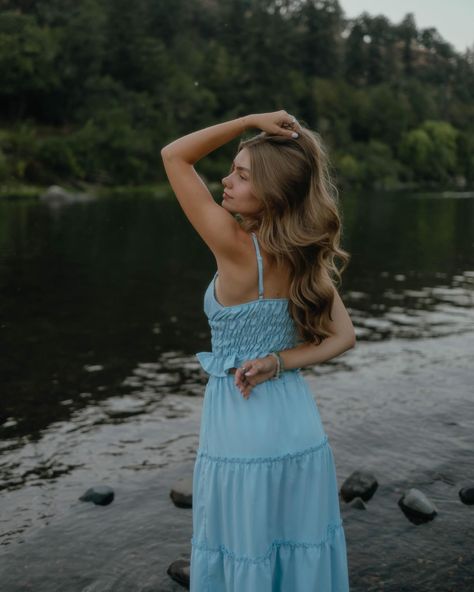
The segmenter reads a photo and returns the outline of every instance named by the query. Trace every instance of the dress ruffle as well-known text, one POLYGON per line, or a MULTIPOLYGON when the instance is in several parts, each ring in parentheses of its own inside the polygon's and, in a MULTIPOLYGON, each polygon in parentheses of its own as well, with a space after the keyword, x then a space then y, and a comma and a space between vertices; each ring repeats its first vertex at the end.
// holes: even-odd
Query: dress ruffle
POLYGON ((198 543, 193 543, 191 550, 191 566, 193 577, 190 592, 341 592, 349 592, 349 585, 347 571, 345 534, 342 525, 335 524, 327 528, 327 536, 316 544, 299 544, 287 541, 274 541, 267 556, 262 560, 257 561, 238 557, 222 545, 216 549, 210 549, 198 543), (194 586, 194 581, 201 583, 199 589, 194 586))
POLYGON ((224 377, 228 375, 228 370, 233 367, 237 367, 249 358, 248 357, 244 358, 235 353, 231 353, 227 355, 223 356, 216 355, 212 352, 203 351, 195 354, 199 361, 202 367, 208 374, 220 377, 224 377))
MULTIPOLYGON (((229 368, 238 367, 248 360, 266 356, 269 352, 252 355, 243 356, 237 353, 231 353, 227 355, 218 355, 211 352, 203 351, 195 354, 203 369, 210 375, 221 377, 229 376, 229 368)), ((297 373, 301 369, 297 368, 297 369, 286 370, 282 371, 281 375, 288 373, 297 373)))
MULTIPOLYGON (((198 450, 193 479, 193 527, 191 567, 193 571, 192 582, 200 582, 200 592, 280 592, 312 590, 348 592, 345 534, 339 510, 337 484, 333 467, 333 454, 326 435, 318 444, 290 454, 251 458, 219 457, 198 450)), ((199 592, 192 587, 190 592, 199 592)))

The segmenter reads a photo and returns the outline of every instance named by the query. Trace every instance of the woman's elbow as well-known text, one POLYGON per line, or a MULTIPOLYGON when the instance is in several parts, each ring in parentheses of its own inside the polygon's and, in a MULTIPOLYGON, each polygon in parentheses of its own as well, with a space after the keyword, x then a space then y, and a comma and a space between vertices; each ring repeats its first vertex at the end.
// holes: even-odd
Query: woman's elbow
POLYGON ((342 332, 336 333, 331 335, 331 339, 338 344, 337 346, 341 353, 342 353, 354 347, 356 343, 356 336, 355 332, 350 332, 342 332))
POLYGON ((169 144, 162 148, 160 153, 163 160, 167 157, 169 157, 171 152, 169 148, 169 144))
POLYGON ((355 347, 356 343, 356 335, 355 331, 352 331, 346 335, 344 339, 344 340, 346 344, 346 349, 350 349, 355 347))

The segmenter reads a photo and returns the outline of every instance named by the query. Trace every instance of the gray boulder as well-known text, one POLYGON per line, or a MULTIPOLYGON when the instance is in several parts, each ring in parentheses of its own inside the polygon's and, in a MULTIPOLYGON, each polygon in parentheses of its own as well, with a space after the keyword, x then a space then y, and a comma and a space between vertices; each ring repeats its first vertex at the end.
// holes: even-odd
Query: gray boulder
POLYGON ((366 502, 372 497, 378 487, 378 483, 374 475, 370 472, 363 470, 356 470, 345 480, 341 487, 340 492, 342 499, 346 502, 351 502, 354 498, 359 497, 366 502))
POLYGON ((178 507, 184 508, 188 508, 192 507, 192 481, 193 483, 192 475, 178 480, 173 484, 170 492, 170 496, 174 504, 178 507))
POLYGON ((48 188, 46 192, 40 195, 39 200, 52 206, 65 205, 80 202, 89 202, 96 198, 88 193, 73 193, 57 185, 53 185, 48 188))
POLYGON ((438 510, 432 501, 421 491, 415 488, 411 488, 401 496, 398 502, 399 506, 410 521, 416 524, 418 524, 432 520, 438 512, 438 510))
POLYGON ((469 485, 460 489, 458 493, 461 500, 464 504, 469 505, 473 505, 474 503, 474 485, 469 485))
POLYGON ((178 559, 171 563, 167 570, 167 573, 172 579, 180 584, 185 588, 189 589, 190 583, 190 562, 182 559, 178 559))
POLYGON ((356 497, 349 503, 350 507, 355 509, 366 510, 367 508, 366 504, 365 503, 362 499, 361 497, 356 497))
POLYGON ((81 501, 92 502, 97 505, 108 505, 113 501, 114 497, 114 490, 107 486, 97 486, 88 489, 79 499, 81 501))

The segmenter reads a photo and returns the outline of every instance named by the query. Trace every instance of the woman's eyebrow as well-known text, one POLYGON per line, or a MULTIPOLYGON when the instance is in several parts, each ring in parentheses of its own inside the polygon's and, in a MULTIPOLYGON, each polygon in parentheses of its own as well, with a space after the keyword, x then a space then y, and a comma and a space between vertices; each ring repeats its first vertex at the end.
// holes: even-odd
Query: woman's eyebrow
MULTIPOLYGON (((236 166, 236 170, 237 169, 245 170, 250 172, 250 169, 246 167, 238 166, 236 166)), ((235 161, 233 161, 233 165, 235 166, 235 161)))

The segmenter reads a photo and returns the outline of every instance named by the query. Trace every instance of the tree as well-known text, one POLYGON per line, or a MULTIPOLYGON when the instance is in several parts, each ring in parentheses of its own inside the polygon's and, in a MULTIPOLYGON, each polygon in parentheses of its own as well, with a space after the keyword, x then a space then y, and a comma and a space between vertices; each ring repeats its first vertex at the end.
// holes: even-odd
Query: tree
POLYGON ((427 181, 446 182, 456 173, 457 163, 457 140, 458 132, 449 123, 442 121, 427 120, 420 127, 405 134, 401 142, 399 154, 403 161, 411 166, 415 173, 427 181))
POLYGON ((302 66, 306 74, 310 76, 328 77, 333 78, 341 72, 342 64, 342 52, 341 33, 344 27, 342 16, 342 10, 337 0, 305 0, 301 4, 299 12, 299 22, 302 29, 300 44, 302 66))
POLYGON ((364 40, 365 33, 363 24, 356 19, 350 27, 350 31, 345 45, 344 62, 344 70, 345 76, 348 81, 356 86, 362 86, 366 81, 367 53, 366 44, 364 40))
POLYGON ((54 32, 48 28, 40 28, 32 16, 9 12, 0 13, 0 69, 1 73, 0 100, 7 114, 14 119, 22 118, 32 104, 34 97, 41 93, 51 92, 59 86, 59 79, 54 65, 59 49, 57 37, 54 32))

